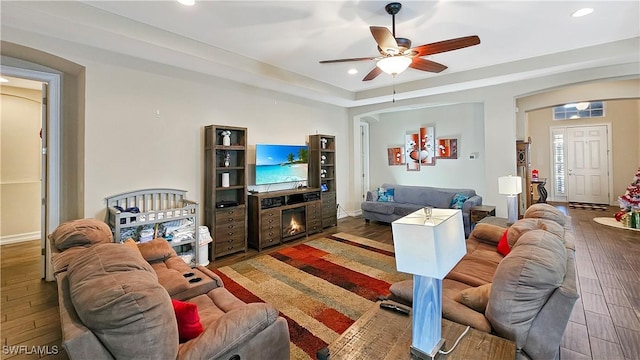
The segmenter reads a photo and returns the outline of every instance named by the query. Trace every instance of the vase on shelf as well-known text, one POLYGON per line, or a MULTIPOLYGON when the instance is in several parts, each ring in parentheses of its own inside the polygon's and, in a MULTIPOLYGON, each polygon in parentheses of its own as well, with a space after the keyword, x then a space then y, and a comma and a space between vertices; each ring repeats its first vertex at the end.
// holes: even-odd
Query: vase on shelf
POLYGON ((221 184, 222 182, 222 187, 229 187, 230 185, 230 175, 228 172, 224 172, 223 174, 222 172, 222 177, 221 184))
POLYGON ((229 167, 230 165, 230 153, 228 152, 226 152, 224 158, 224 167, 229 167))
POLYGON ((225 130, 221 132, 222 138, 222 145, 225 146, 229 146, 231 145, 230 134, 231 136, 231 131, 227 130, 225 130))

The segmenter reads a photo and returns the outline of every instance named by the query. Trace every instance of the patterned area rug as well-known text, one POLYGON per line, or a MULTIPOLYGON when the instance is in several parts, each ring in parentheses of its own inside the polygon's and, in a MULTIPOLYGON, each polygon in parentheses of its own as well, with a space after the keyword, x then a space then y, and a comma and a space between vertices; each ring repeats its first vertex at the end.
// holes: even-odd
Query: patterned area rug
POLYGON ((578 209, 599 210, 604 211, 608 210, 608 205, 601 204, 583 203, 570 202, 569 205, 570 208, 578 209))
POLYGON ((389 287, 392 283, 411 278, 411 274, 397 273, 395 266, 393 246, 345 233, 339 233, 332 236, 311 241, 214 270, 223 280, 226 288, 244 302, 267 302, 277 307, 288 322, 291 342, 291 359, 316 359, 317 351, 332 342, 371 307, 379 296, 389 294, 389 287))

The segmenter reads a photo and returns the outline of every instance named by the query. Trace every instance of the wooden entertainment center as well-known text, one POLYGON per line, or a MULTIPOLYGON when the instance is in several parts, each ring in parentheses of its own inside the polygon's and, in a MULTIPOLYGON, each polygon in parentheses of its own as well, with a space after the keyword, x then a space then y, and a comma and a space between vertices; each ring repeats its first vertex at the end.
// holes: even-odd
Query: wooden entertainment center
POLYGON ((321 190, 317 188, 304 188, 296 190, 284 190, 250 194, 248 204, 249 208, 248 241, 250 245, 260 251, 264 248, 322 231, 322 213, 321 190))
POLYGON ((204 223, 209 229, 214 241, 209 246, 212 259, 247 250, 248 245, 260 251, 264 248, 319 232, 324 228, 337 225, 337 203, 336 146, 335 136, 318 134, 309 135, 308 154, 308 187, 295 189, 248 194, 247 171, 248 165, 247 160, 248 128, 222 125, 209 125, 204 127, 205 160, 204 223))

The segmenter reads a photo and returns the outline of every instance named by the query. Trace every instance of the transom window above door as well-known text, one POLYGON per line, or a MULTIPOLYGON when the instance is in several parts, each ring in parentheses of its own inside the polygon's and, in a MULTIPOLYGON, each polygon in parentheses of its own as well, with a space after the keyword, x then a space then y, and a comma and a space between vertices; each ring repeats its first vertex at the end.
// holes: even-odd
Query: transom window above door
POLYGON ((572 103, 556 106, 553 109, 553 120, 566 120, 599 117, 604 117, 604 102, 600 101, 593 101, 591 102, 584 102, 572 103))

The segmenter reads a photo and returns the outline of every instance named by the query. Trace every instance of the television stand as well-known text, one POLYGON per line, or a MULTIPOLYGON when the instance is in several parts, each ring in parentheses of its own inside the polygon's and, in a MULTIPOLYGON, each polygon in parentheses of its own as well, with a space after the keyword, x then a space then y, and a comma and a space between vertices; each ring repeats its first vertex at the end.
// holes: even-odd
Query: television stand
POLYGON ((322 231, 322 206, 319 188, 304 188, 302 189, 277 191, 249 194, 248 232, 248 242, 251 247, 260 251, 264 248, 282 243, 322 231))

